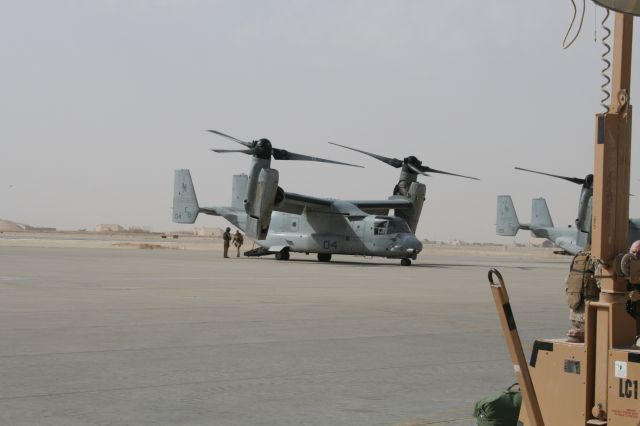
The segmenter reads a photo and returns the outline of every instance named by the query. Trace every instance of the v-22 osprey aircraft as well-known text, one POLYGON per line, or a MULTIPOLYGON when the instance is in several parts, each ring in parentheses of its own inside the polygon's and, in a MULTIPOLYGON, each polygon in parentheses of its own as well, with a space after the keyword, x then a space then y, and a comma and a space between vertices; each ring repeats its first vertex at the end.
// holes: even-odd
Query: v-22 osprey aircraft
POLYGON ((243 231, 258 244, 259 248, 244 254, 258 256, 272 254, 279 260, 288 260, 291 252, 316 253, 319 261, 329 262, 333 254, 343 254, 401 259, 402 266, 409 266, 422 249, 422 244, 414 235, 425 198, 425 185, 415 181, 410 183, 403 195, 394 195, 382 200, 341 200, 321 198, 287 192, 279 186, 279 172, 271 167, 271 159, 311 161, 354 166, 350 164, 308 156, 274 148, 268 139, 247 142, 214 130, 208 131, 243 145, 245 149, 234 150, 212 149, 219 153, 241 153, 253 156, 248 174, 233 175, 231 207, 199 207, 189 169, 175 170, 173 206, 173 222, 193 224, 199 213, 221 216, 243 231), (395 215, 388 214, 393 208, 395 215))
MULTIPOLYGON (((544 198, 537 198, 532 200, 531 223, 520 223, 517 216, 511 197, 507 195, 498 195, 497 202, 496 234, 502 236, 515 236, 519 229, 530 230, 533 235, 539 238, 546 238, 552 241, 563 250, 558 254, 569 254, 574 255, 583 249, 586 245, 590 244, 593 185, 593 175, 589 174, 582 178, 557 175, 523 168, 515 167, 515 169, 560 179, 576 184, 581 185, 581 190, 575 227, 555 227, 544 198)), ((629 235, 628 239, 629 245, 634 241, 640 239, 640 219, 629 219, 629 235)))

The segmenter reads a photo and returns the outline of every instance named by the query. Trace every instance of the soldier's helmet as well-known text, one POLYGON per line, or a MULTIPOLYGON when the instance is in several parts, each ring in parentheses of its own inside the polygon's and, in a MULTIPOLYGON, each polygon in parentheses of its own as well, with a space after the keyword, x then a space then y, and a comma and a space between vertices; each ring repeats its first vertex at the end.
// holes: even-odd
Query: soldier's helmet
POLYGON ((228 228, 227 226, 226 231, 229 232, 230 230, 229 226, 228 228))

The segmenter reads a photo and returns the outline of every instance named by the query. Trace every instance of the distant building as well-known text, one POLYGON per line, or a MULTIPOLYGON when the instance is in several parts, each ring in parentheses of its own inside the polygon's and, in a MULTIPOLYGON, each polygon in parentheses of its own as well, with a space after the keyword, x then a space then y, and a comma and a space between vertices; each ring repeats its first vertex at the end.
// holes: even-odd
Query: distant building
POLYGON ((197 236, 219 237, 223 235, 224 231, 223 230, 219 228, 201 227, 194 227, 193 230, 193 234, 197 236))
POLYGON ((100 224, 95 227, 95 231, 98 232, 121 232, 125 230, 123 227, 117 224, 100 224))
POLYGON ((133 233, 148 233, 151 231, 147 228, 145 228, 141 226, 131 226, 128 228, 128 232, 133 233))

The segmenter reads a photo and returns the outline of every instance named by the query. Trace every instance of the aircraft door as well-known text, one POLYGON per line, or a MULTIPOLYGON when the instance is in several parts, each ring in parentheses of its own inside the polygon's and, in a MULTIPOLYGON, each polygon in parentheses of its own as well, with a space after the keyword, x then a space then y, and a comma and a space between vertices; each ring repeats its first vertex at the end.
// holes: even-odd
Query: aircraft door
POLYGON ((345 234, 345 240, 344 245, 346 253, 355 254, 363 254, 365 246, 364 245, 364 239, 366 224, 364 220, 360 219, 361 220, 354 220, 348 221, 349 228, 345 234))

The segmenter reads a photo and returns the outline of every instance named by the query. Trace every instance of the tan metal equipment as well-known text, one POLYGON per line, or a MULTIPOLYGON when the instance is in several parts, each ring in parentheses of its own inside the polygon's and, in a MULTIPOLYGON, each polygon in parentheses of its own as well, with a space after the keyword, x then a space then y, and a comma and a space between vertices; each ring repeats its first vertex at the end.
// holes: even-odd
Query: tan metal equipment
MULTIPOLYGON (((519 424, 557 426, 589 425, 640 426, 640 351, 636 346, 636 321, 627 311, 627 302, 634 297, 633 284, 640 281, 637 276, 640 262, 626 258, 628 269, 626 274, 620 267, 623 253, 627 253, 631 140, 631 106, 629 102, 631 67, 631 53, 633 16, 616 12, 613 55, 612 100, 608 112, 596 116, 594 184, 592 227, 592 256, 599 264, 596 274, 602 288, 598 302, 587 302, 585 312, 585 343, 570 343, 563 339, 541 339, 534 343, 528 370, 535 390, 531 394, 540 408, 542 423, 531 409, 521 410, 519 424)), ((505 331, 508 345, 512 350, 514 336, 505 331)), ((527 369, 520 359, 519 370, 527 369)))

